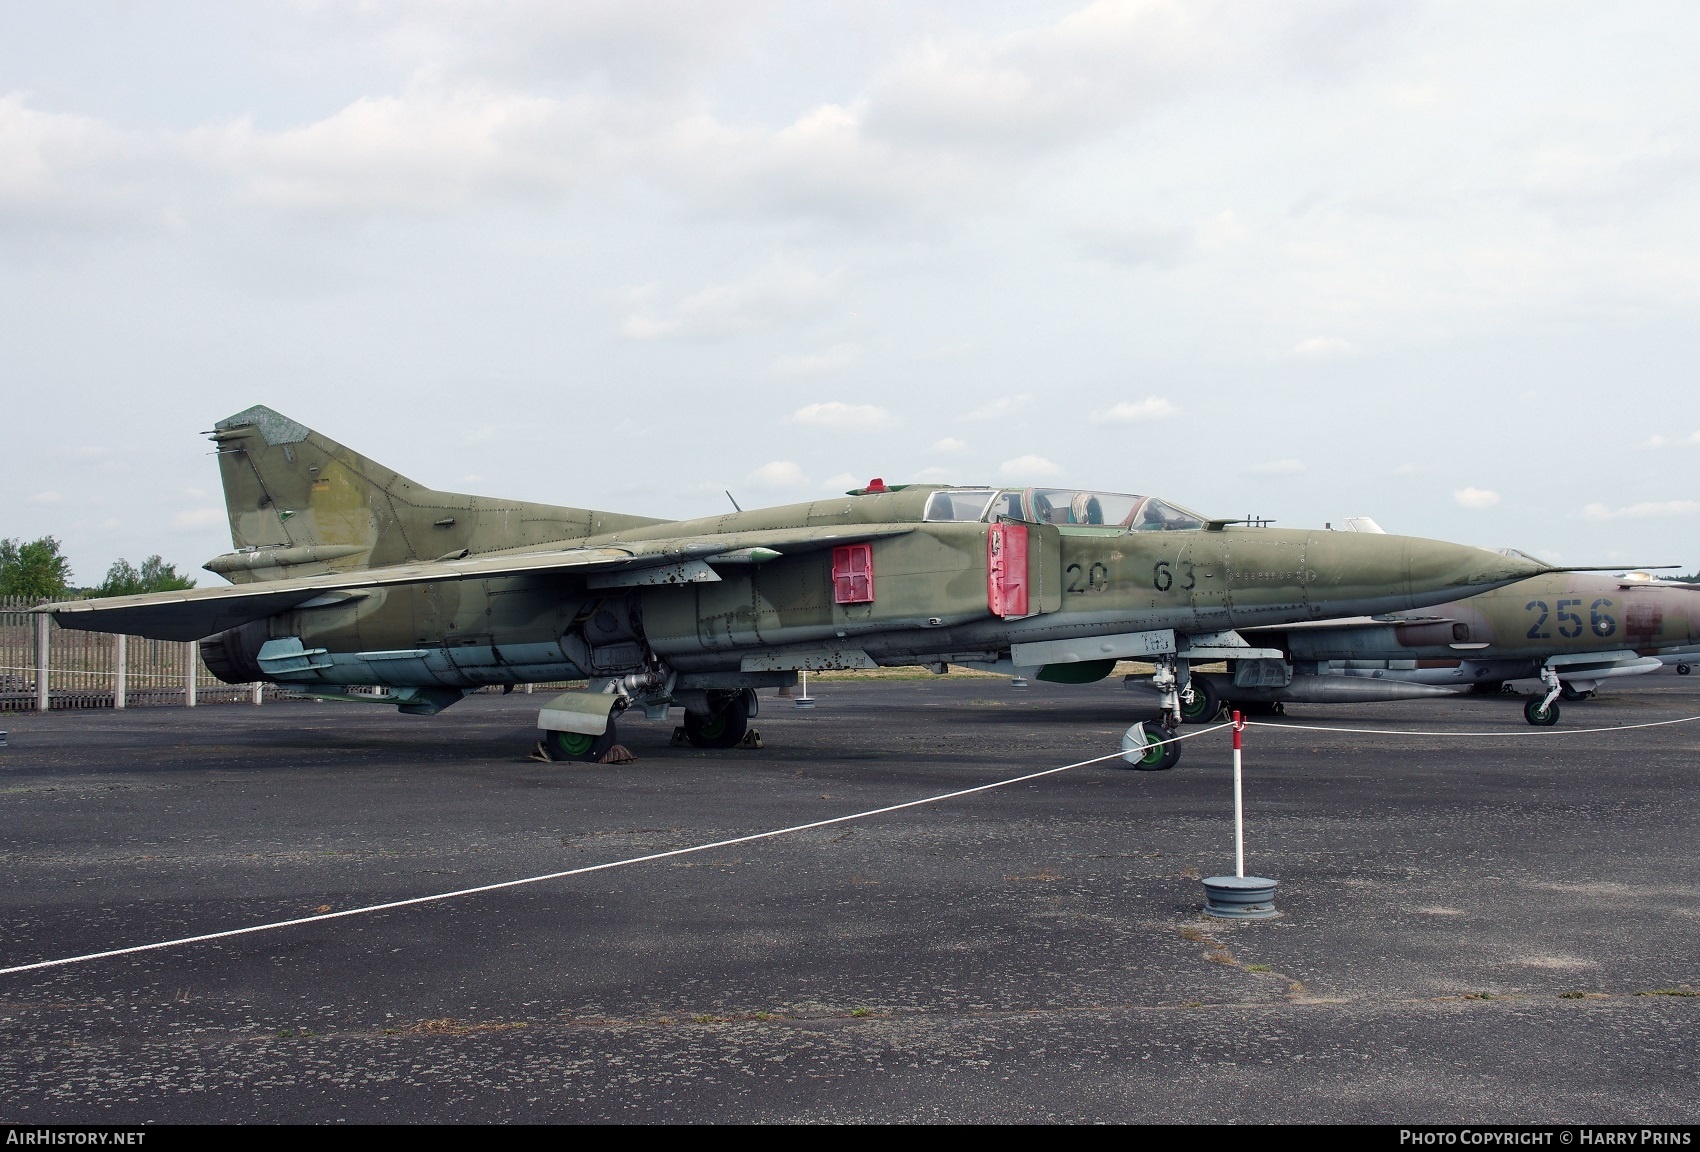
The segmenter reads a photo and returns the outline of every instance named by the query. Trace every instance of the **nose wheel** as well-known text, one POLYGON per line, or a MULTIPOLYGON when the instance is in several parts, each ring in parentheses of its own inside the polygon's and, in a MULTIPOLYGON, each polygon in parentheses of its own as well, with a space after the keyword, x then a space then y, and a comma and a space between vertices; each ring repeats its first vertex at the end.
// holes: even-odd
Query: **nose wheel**
POLYGON ((1557 723, 1559 712, 1557 701, 1564 692, 1564 686, 1561 682, 1555 669, 1550 666, 1544 666, 1540 672, 1540 678, 1547 691, 1543 698, 1529 701, 1525 706, 1524 713, 1526 721, 1533 726, 1551 726, 1557 723))
POLYGON ((1122 739, 1122 760, 1134 769, 1144 771, 1165 771, 1173 768, 1180 758, 1180 745, 1174 742, 1175 731, 1156 721, 1149 721, 1129 727, 1122 739))
POLYGON ((1207 680, 1200 676, 1190 676, 1189 690, 1180 694, 1180 711, 1182 722, 1190 724, 1202 724, 1215 720, 1223 708, 1223 702, 1217 689, 1207 680))

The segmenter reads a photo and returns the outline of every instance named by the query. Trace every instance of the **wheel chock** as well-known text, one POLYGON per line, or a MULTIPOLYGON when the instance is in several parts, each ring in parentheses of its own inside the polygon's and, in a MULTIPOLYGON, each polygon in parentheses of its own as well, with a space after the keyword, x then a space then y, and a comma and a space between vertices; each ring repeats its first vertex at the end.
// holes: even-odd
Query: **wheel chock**
POLYGON ((683 725, 674 727, 670 742, 670 747, 682 747, 689 746, 689 741, 686 735, 683 725))
POLYGON ((607 765, 622 764, 633 762, 637 759, 633 753, 623 745, 615 743, 596 763, 607 765))
POLYGON ((538 741, 535 745, 533 751, 529 754, 529 759, 535 761, 543 763, 554 763, 553 759, 548 752, 542 741, 538 741))
POLYGON ((764 745, 759 730, 752 728, 747 730, 744 736, 735 747, 743 749, 763 749, 764 745))

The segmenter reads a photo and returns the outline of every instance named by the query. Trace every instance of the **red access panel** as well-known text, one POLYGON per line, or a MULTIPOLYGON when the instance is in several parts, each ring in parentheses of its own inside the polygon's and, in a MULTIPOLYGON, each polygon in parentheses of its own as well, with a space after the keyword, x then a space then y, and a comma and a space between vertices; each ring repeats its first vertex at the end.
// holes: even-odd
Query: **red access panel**
POLYGON ((991 526, 988 533, 988 605, 993 614, 1005 618, 1025 616, 1029 613, 1028 588, 1028 538, 1026 525, 1000 522, 991 526))
POLYGON ((840 604, 871 603, 874 599, 872 559, 872 544, 853 544, 834 548, 833 554, 833 577, 835 602, 840 604))

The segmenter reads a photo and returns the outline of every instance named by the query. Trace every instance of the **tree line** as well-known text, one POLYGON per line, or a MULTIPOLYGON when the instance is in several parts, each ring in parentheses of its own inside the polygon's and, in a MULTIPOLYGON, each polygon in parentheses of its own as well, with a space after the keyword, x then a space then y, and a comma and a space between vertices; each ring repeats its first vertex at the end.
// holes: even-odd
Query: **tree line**
POLYGON ((122 558, 110 565, 103 583, 91 588, 80 588, 72 585, 73 575, 58 538, 46 536, 26 543, 14 538, 0 539, 0 596, 55 600, 126 595, 193 588, 196 584, 195 579, 177 571, 157 554, 146 558, 138 568, 122 558))

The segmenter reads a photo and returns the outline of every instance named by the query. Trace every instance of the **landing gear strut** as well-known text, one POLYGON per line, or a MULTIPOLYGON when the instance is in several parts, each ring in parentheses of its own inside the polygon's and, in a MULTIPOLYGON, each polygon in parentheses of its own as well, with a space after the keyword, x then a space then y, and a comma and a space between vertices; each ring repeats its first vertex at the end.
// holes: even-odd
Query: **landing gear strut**
POLYGON ((1563 686, 1555 669, 1546 665, 1540 672, 1540 679, 1548 690, 1544 698, 1531 700, 1526 703, 1524 710, 1525 717, 1528 723, 1535 726, 1551 726, 1557 723, 1561 711, 1556 702, 1562 693, 1563 686))
MULTIPOLYGON (((1180 758, 1180 745, 1174 741, 1183 718, 1183 694, 1179 687, 1178 660, 1173 654, 1156 657, 1152 684, 1160 696, 1161 719, 1131 726, 1122 737, 1123 760, 1137 770, 1158 771, 1172 769, 1180 758)), ((1184 696, 1196 699, 1198 692, 1190 688, 1184 696)))

